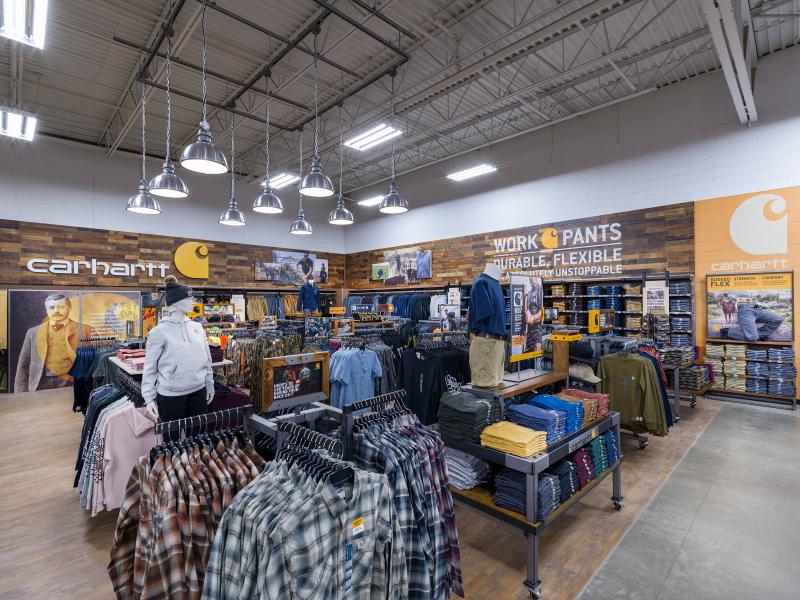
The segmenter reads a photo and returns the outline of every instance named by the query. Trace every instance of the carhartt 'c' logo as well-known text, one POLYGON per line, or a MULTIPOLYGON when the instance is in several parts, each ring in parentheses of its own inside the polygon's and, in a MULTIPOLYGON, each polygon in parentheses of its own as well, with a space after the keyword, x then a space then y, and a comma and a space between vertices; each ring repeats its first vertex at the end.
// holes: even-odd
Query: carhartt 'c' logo
POLYGON ((553 228, 545 228, 541 233, 541 243, 544 248, 549 249, 554 249, 558 247, 558 231, 553 228))
POLYGON ((775 194, 760 194, 747 199, 739 205, 731 217, 729 229, 732 240, 745 253, 761 255, 786 253, 788 248, 788 217, 785 198, 775 194))
POLYGON ((179 273, 187 277, 195 279, 208 279, 208 249, 206 245, 198 242, 186 242, 178 247, 175 253, 174 258, 175 266, 179 273))

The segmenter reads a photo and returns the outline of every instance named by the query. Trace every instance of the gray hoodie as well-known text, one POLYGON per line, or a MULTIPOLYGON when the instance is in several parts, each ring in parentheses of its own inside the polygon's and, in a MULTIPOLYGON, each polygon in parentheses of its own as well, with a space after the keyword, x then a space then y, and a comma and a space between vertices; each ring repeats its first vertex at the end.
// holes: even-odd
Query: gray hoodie
POLYGON ((147 338, 145 362, 141 390, 144 401, 154 402, 158 393, 164 396, 176 396, 188 394, 204 387, 211 394, 214 389, 211 357, 205 332, 200 324, 192 321, 182 315, 164 317, 155 328, 151 330, 147 338))

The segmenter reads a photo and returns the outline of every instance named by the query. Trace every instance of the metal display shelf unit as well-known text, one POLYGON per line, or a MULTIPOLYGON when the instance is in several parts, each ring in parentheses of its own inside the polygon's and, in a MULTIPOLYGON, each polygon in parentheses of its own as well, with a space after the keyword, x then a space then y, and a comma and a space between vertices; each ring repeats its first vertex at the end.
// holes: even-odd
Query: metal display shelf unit
POLYGON ((449 442, 449 446, 494 464, 503 466, 524 474, 526 486, 526 514, 522 515, 495 505, 492 501, 492 491, 483 485, 466 491, 451 486, 454 501, 479 511, 522 530, 527 539, 527 575, 523 585, 533 598, 540 598, 542 582, 539 578, 539 535, 611 474, 613 491, 611 500, 618 511, 623 508, 621 471, 622 457, 544 519, 537 514, 538 480, 540 474, 558 461, 566 457, 608 430, 613 430, 619 446, 620 442, 620 416, 618 412, 609 412, 606 417, 562 439, 548 448, 546 452, 539 453, 527 458, 520 457, 475 444, 462 442, 449 442))
MULTIPOLYGON (((118 368, 131 375, 142 375, 143 371, 134 368, 115 356, 111 356, 107 359, 118 368)), ((211 368, 223 368, 233 364, 233 361, 226 359, 218 362, 211 362, 211 368)))

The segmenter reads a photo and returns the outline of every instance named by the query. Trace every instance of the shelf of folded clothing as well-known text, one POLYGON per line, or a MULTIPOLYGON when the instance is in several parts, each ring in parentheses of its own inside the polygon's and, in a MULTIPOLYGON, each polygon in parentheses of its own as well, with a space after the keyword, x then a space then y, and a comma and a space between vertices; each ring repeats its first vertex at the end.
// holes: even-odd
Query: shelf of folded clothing
POLYGON ((753 342, 731 339, 707 339, 706 343, 734 344, 743 345, 754 345, 777 346, 792 346, 794 342, 792 341, 757 341, 753 342))
MULTIPOLYGON (((142 375, 143 371, 137 369, 114 356, 109 356, 108 360, 117 367, 126 373, 132 375, 142 375)), ((228 366, 233 364, 233 361, 226 359, 220 361, 211 363, 211 368, 219 368, 228 366)))
POLYGON ((793 402, 795 399, 790 396, 785 396, 769 394, 750 392, 729 388, 711 387, 709 391, 713 392, 717 392, 756 398, 774 400, 778 400, 788 402, 793 402))
MULTIPOLYGON (((568 375, 566 372, 550 372, 543 375, 539 376, 517 383, 510 383, 510 385, 503 385, 493 388, 480 388, 480 389, 502 395, 505 398, 510 398, 529 391, 534 391, 539 388, 566 380, 568 375)), ((467 384, 464 389, 470 389, 473 385, 467 384)))
POLYGON ((520 457, 474 443, 451 440, 446 441, 448 446, 472 455, 491 463, 504 466, 522 473, 538 474, 579 448, 572 442, 585 435, 587 439, 581 444, 581 446, 615 426, 619 421, 619 412, 610 411, 607 415, 601 419, 586 425, 579 430, 563 437, 550 446, 544 451, 528 457, 520 457), (587 435, 594 431, 594 435, 587 435))
POLYGON ((546 519, 533 522, 528 521, 524 515, 503 507, 494 504, 492 490, 485 484, 469 489, 463 490, 451 485, 451 491, 455 501, 459 501, 464 504, 491 516, 499 519, 521 529, 527 533, 539 533, 550 525, 596 487, 602 481, 614 471, 624 459, 620 458, 595 478, 550 513, 546 519))

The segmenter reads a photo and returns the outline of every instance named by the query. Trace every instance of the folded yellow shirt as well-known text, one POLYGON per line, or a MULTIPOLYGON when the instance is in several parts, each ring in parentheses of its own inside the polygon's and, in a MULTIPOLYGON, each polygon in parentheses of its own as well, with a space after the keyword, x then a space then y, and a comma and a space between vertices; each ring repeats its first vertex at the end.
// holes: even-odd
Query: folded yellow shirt
POLYGON ((533 430, 507 421, 502 421, 486 427, 481 434, 481 445, 519 456, 526 457, 546 449, 547 432, 533 430))

